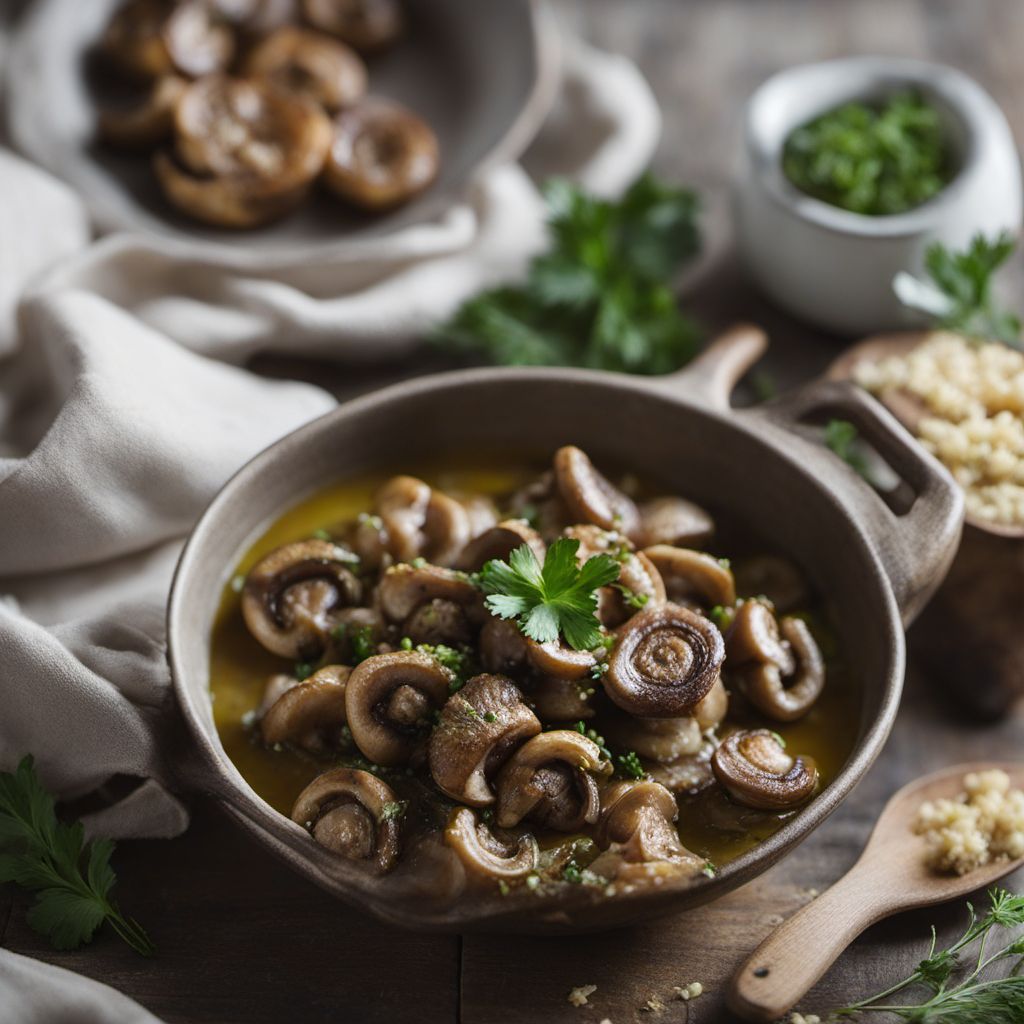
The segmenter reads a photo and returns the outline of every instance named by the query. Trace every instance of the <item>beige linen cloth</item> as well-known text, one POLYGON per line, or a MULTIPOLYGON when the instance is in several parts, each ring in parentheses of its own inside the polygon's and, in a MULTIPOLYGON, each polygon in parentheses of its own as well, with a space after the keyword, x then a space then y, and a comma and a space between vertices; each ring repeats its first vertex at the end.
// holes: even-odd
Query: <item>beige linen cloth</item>
MULTIPOLYGON (((262 379, 237 365, 256 351, 302 352, 342 361, 401 356, 466 295, 517 272, 543 239, 543 206, 533 180, 550 172, 566 173, 602 194, 622 190, 648 163, 660 131, 657 106, 636 68, 621 59, 576 45, 567 47, 561 99, 525 164, 492 169, 471 186, 463 202, 434 221, 375 242, 356 259, 255 277, 191 257, 186 249, 148 238, 120 235, 94 240, 82 202, 63 185, 0 146, 0 768, 8 769, 31 751, 46 784, 63 798, 93 792, 116 774, 140 781, 133 794, 88 819, 89 832, 117 837, 177 835, 188 826, 187 807, 163 785, 160 732, 176 714, 165 661, 163 615, 170 578, 183 537, 219 487, 242 463, 278 437, 332 407, 334 399, 310 385, 262 379)), ((153 1021, 143 1009, 102 985, 0 950, 0 1024, 153 1021)))

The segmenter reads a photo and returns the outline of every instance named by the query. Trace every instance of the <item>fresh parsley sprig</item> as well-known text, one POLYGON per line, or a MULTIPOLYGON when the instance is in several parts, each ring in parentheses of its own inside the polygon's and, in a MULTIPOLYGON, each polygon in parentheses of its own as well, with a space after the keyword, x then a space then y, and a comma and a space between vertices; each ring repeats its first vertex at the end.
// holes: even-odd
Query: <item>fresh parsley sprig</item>
POLYGON ((978 233, 965 251, 953 252, 940 243, 934 243, 926 250, 925 267, 929 280, 923 281, 907 273, 899 273, 892 284, 897 296, 904 305, 928 315, 936 325, 974 339, 999 341, 1020 348, 1021 320, 1016 314, 999 308, 993 295, 994 275, 1013 253, 1017 243, 1008 232, 1003 232, 991 240, 978 233))
POLYGON ((495 363, 521 365, 576 365, 641 374, 667 373, 680 367, 695 354, 697 329, 680 311, 670 284, 682 265, 698 252, 697 199, 691 191, 664 184, 647 174, 631 186, 619 201, 600 199, 561 179, 550 181, 544 191, 549 210, 550 248, 531 262, 525 283, 489 290, 467 301, 435 335, 440 346, 460 354, 484 356, 495 363))
POLYGON ((521 545, 512 552, 507 563, 497 559, 487 562, 480 573, 481 586, 487 596, 485 605, 493 615, 505 619, 514 619, 524 634, 540 643, 555 642, 561 635, 571 648, 588 651, 601 643, 600 624, 596 616, 598 589, 615 581, 619 577, 620 564, 609 554, 594 555, 581 566, 577 564, 578 539, 560 538, 549 547, 542 568, 529 545, 521 545))
POLYGON ((143 956, 152 956, 156 949, 146 933, 133 919, 124 916, 109 896, 117 878, 108 863, 115 846, 110 840, 93 840, 86 846, 81 823, 67 824, 57 819, 53 797, 45 790, 36 774, 31 756, 26 756, 13 773, 0 773, 0 883, 12 882, 36 894, 26 918, 31 927, 47 938, 56 949, 71 950, 89 941, 105 920, 126 943, 143 956))
POLYGON ((862 450, 858 447, 859 433, 855 425, 847 420, 830 419, 824 427, 824 441, 826 446, 860 475, 870 482, 872 479, 869 464, 862 450))
POLYGON ((962 936, 946 949, 937 950, 935 928, 928 955, 908 977, 871 997, 830 1013, 828 1021, 843 1020, 869 1013, 888 1013, 900 1020, 932 1024, 1016 1024, 1024 1018, 1024 935, 1006 935, 993 953, 989 948, 989 940, 998 930, 1017 929, 1024 925, 1024 897, 996 888, 989 892, 990 908, 980 917, 968 902, 968 924, 962 936), (915 986, 923 988, 927 994, 916 1002, 897 1004, 888 1001, 897 993, 915 986), (1002 964, 998 977, 992 973, 1002 964))

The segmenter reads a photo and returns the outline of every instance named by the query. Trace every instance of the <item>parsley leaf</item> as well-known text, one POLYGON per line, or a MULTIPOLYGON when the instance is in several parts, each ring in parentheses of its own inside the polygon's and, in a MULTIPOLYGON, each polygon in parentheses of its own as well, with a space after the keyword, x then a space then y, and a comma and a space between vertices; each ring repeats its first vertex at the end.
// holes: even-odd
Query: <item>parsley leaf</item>
POLYGON ((1022 322, 1017 315, 998 308, 992 295, 992 287, 995 273, 1013 253, 1016 244, 1010 233, 1002 232, 991 241, 980 233, 975 235, 967 249, 960 252, 952 252, 940 243, 934 243, 926 250, 924 267, 931 281, 921 281, 906 273, 898 274, 893 284, 897 296, 904 305, 928 314, 938 326, 972 338, 1001 341, 1019 348, 1022 322))
POLYGON ((493 615, 506 619, 515 619, 524 634, 540 643, 555 642, 561 634, 570 647, 579 650, 590 650, 601 642, 600 624, 596 617, 598 589, 615 581, 619 575, 619 563, 608 554, 592 556, 580 567, 577 562, 579 540, 561 537, 549 547, 542 568, 528 545, 521 545, 512 552, 507 563, 496 559, 487 562, 480 573, 481 587, 487 595, 486 606, 493 615))
POLYGON ((572 365, 645 374, 668 373, 692 358, 697 338, 693 324, 680 313, 670 283, 682 264, 693 257, 699 249, 696 196, 689 190, 668 186, 648 175, 639 179, 617 202, 598 198, 559 178, 548 183, 545 192, 549 210, 550 249, 532 260, 524 285, 495 288, 467 301, 436 335, 435 342, 459 354, 482 354, 498 364, 572 365))
POLYGON ((832 419, 825 425, 824 438, 825 444, 829 448, 859 474, 871 483, 870 468, 864 454, 857 448, 858 432, 854 424, 846 420, 832 419))
POLYGON ((38 779, 31 756, 26 756, 13 773, 0 772, 0 883, 12 882, 37 894, 26 918, 31 927, 46 937, 57 950, 74 949, 91 940, 98 927, 106 920, 124 941, 143 956, 151 956, 156 949, 142 928, 130 918, 124 917, 109 896, 116 879, 109 861, 115 845, 108 840, 94 840, 86 846, 81 823, 65 824, 56 817, 54 801, 38 779))

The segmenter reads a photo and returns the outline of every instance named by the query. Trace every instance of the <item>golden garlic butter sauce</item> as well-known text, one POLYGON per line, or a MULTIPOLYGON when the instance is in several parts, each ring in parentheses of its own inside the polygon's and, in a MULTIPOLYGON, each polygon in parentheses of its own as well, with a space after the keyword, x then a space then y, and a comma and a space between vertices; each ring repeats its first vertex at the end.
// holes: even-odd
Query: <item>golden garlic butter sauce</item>
MULTIPOLYGON (((239 592, 245 573, 264 556, 281 545, 310 537, 317 529, 340 533, 341 527, 372 507, 374 494, 393 473, 383 473, 329 486, 283 514, 242 557, 224 591, 212 633, 210 687, 215 722, 226 752, 254 791, 280 812, 288 816, 298 794, 313 778, 331 766, 287 750, 273 750, 258 744, 247 725, 260 702, 268 676, 294 669, 294 663, 267 652, 249 633, 241 616, 239 592)), ((860 692, 836 655, 835 642, 818 609, 806 610, 828 666, 826 687, 813 708, 802 720, 790 724, 768 723, 762 718, 742 719, 730 712, 718 733, 730 725, 769 727, 784 737, 789 753, 813 756, 817 763, 823 788, 835 777, 853 749, 860 717, 860 692)), ((680 796, 679 833, 685 847, 721 866, 771 835, 792 813, 780 815, 737 811, 717 785, 694 797, 680 796)), ((537 468, 526 464, 500 468, 484 468, 448 461, 443 465, 413 467, 421 478, 457 498, 479 493, 499 500, 537 476, 537 468)), ((721 523, 714 553, 736 557, 738 544, 721 542, 721 523)), ((743 546, 750 553, 760 550, 747 541, 743 546)), ((665 488, 644 490, 665 493, 665 488)))

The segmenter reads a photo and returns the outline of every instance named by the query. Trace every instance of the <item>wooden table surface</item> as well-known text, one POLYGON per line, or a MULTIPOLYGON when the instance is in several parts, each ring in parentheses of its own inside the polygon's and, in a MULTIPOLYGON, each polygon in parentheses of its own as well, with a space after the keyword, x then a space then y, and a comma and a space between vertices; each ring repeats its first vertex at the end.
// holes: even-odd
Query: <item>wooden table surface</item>
MULTIPOLYGON (((9 892, 0 893, 0 944, 110 983, 170 1022, 352 1022, 497 1024, 635 1022, 708 1024, 731 1019, 721 1003, 728 975, 777 923, 850 867, 880 808, 895 787, 927 770, 972 758, 1018 757, 1024 743, 1024 717, 1018 714, 992 724, 976 724, 913 662, 901 715, 884 754, 852 797, 824 826, 778 867, 709 908, 643 927, 586 937, 550 939, 443 937, 410 934, 376 923, 332 900, 279 864, 209 803, 196 802, 192 829, 178 840, 123 843, 115 856, 122 905, 148 927, 160 950, 157 960, 143 961, 105 932, 80 952, 60 954, 46 948, 25 924, 25 902, 9 892), (706 994, 691 1003, 671 1000, 672 986, 700 980, 706 994), (590 1006, 574 1009, 566 998, 571 987, 596 983, 590 1006), (641 1009, 653 997, 667 1003, 661 1012, 641 1009)), ((768 74, 791 63, 868 52, 927 57, 959 66, 982 82, 1006 110, 1018 138, 1024 137, 1024 5, 1015 0, 574 0, 556 0, 563 21, 590 41, 638 60, 663 105, 665 130, 655 169, 698 188, 706 203, 707 250, 702 275, 685 302, 712 328, 743 317, 766 325, 774 343, 765 365, 782 387, 814 376, 832 360, 841 342, 795 323, 751 291, 735 266, 728 223, 728 175, 733 160, 742 99, 768 74)), ((962 907, 909 914, 873 928, 851 948, 805 1002, 805 1011, 820 1013, 874 991, 921 960, 930 923, 951 937, 961 921, 962 907)), ((364 372, 360 386, 377 382, 364 372)))

